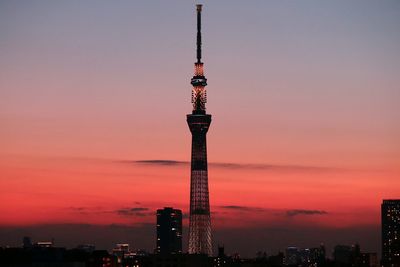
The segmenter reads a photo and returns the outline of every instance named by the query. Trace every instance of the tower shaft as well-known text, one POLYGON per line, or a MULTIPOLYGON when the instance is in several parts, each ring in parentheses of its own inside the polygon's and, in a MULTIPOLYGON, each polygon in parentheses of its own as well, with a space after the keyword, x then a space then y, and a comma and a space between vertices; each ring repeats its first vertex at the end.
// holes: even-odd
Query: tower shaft
POLYGON ((191 254, 203 254, 212 255, 211 219, 210 214, 208 179, 208 171, 207 154, 206 137, 211 121, 211 115, 206 113, 205 106, 206 100, 206 92, 205 87, 207 84, 207 80, 204 75, 203 64, 201 61, 201 16, 202 6, 197 4, 197 61, 195 64, 195 72, 191 82, 193 87, 192 92, 192 99, 193 109, 192 114, 187 115, 187 122, 191 132, 192 136, 191 165, 190 198, 189 235, 189 247, 188 252, 191 254))
POLYGON ((206 114, 197 115, 191 114, 187 116, 187 121, 192 134, 191 174, 190 195, 190 206, 189 229, 189 254, 205 254, 212 255, 211 226, 208 183, 208 172, 206 140, 206 136, 211 120, 211 115, 206 114))

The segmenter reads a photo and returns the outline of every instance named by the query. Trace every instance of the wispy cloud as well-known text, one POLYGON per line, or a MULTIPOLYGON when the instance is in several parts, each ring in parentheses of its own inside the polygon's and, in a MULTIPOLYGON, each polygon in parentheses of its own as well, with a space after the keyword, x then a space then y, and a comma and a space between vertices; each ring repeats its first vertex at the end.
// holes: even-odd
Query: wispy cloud
POLYGON ((135 216, 142 217, 154 215, 154 212, 149 209, 150 208, 144 207, 123 207, 118 209, 112 210, 114 209, 107 209, 100 207, 69 207, 68 209, 73 212, 76 213, 83 214, 81 215, 88 214, 116 214, 122 216, 135 216))
POLYGON ((265 209, 257 207, 242 206, 234 205, 228 205, 224 206, 219 206, 220 208, 228 210, 239 211, 265 211, 265 209))
MULTIPOLYGON (((251 206, 231 205, 223 205, 217 207, 228 212, 271 212, 278 216, 282 216, 293 217, 302 215, 306 216, 315 215, 325 215, 329 213, 324 210, 300 209, 278 210, 251 206)), ((136 216, 140 217, 153 216, 155 212, 146 207, 123 207, 115 210, 105 209, 101 207, 69 207, 68 209, 75 213, 84 214, 116 214, 122 216, 136 216)), ((184 212, 183 216, 184 220, 190 216, 184 212)))
POLYGON ((291 210, 287 210, 286 213, 287 216, 292 217, 300 215, 324 215, 328 214, 328 212, 323 210, 312 210, 298 209, 295 209, 291 210))
POLYGON ((308 216, 313 215, 324 215, 328 214, 328 212, 324 210, 301 209, 296 209, 282 210, 272 209, 257 207, 248 206, 232 205, 227 205, 225 206, 220 206, 218 207, 225 210, 229 210, 233 212, 237 211, 238 212, 269 212, 272 214, 279 216, 296 217, 294 216, 304 215, 308 216))
POLYGON ((82 211, 86 209, 85 207, 68 207, 68 209, 75 211, 82 211))
POLYGON ((75 207, 71 206, 73 207, 68 207, 67 209, 75 213, 78 213, 83 215, 86 214, 95 214, 108 213, 101 207, 75 207))
MULTIPOLYGON (((210 162, 209 166, 218 168, 231 169, 256 169, 268 171, 302 171, 311 172, 341 171, 345 171, 345 169, 336 168, 332 167, 319 166, 299 165, 290 165, 268 164, 243 164, 239 163, 219 162, 210 162)), ((154 159, 150 160, 121 160, 116 162, 128 164, 140 164, 144 165, 165 166, 177 166, 188 165, 191 163, 187 161, 168 160, 160 159, 154 159)))
POLYGON ((121 162, 132 163, 142 164, 151 165, 157 165, 168 166, 181 165, 185 165, 189 163, 185 161, 167 160, 137 160, 135 161, 123 161, 121 162))
POLYGON ((149 208, 141 207, 135 207, 131 208, 125 208, 119 209, 115 211, 118 215, 127 216, 136 216, 143 217, 151 215, 154 215, 154 212, 149 212, 149 208))

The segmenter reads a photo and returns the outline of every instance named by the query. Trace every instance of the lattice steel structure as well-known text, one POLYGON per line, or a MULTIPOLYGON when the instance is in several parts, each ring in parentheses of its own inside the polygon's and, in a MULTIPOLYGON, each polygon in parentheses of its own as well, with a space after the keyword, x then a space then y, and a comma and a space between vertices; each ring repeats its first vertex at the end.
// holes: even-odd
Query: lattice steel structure
POLYGON ((207 154, 206 143, 206 135, 211 122, 211 115, 206 113, 205 105, 207 100, 205 87, 207 84, 207 80, 204 75, 203 64, 201 61, 201 17, 202 5, 196 5, 197 15, 197 60, 195 67, 194 75, 191 81, 193 87, 192 92, 192 99, 193 109, 192 114, 187 115, 187 120, 192 136, 191 173, 190 196, 189 238, 189 247, 188 252, 191 254, 203 254, 212 255, 211 221, 210 212, 208 182, 207 154))

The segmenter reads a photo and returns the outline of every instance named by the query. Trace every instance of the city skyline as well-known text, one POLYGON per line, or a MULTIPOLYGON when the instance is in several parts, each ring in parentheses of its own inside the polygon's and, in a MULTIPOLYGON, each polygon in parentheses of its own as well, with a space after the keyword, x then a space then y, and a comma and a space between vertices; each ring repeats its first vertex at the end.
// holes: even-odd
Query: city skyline
MULTIPOLYGON (((390 1, 379 4, 372 1, 324 3, 260 2, 249 4, 203 1, 207 9, 204 22, 206 44, 203 48, 210 83, 208 108, 213 113, 213 126, 209 133, 210 197, 215 243, 225 243, 227 250, 255 251, 272 249, 275 243, 282 249, 291 244, 308 247, 324 242, 351 244, 357 242, 369 250, 379 251, 380 204, 383 199, 398 198, 400 193, 399 168, 399 78, 396 72, 400 67, 398 48, 400 35, 398 31, 400 4, 390 1), (246 236, 250 241, 238 244, 246 236)), ((193 3, 164 2, 110 4, 105 1, 81 3, 56 3, 46 2, 25 4, 3 1, 0 5, 0 31, 3 35, 0 68, 0 118, 2 122, 0 162, 0 229, 3 245, 14 240, 17 234, 50 236, 55 230, 81 233, 86 240, 100 232, 118 238, 129 232, 129 241, 151 232, 155 212, 159 207, 170 206, 184 211, 184 229, 188 226, 190 161, 190 140, 184 116, 190 108, 190 86, 186 79, 192 75, 195 20, 193 16, 193 3), (85 226, 93 231, 85 233, 85 226)), ((136 246, 154 247, 154 237, 136 246)), ((55 240, 72 243, 71 237, 60 235, 55 240)))

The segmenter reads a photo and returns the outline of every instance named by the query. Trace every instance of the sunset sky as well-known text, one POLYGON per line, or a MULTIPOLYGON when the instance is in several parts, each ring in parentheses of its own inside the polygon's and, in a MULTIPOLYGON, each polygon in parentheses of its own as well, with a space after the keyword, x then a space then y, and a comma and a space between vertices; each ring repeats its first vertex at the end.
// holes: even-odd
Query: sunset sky
MULTIPOLYGON (((362 249, 379 252, 380 202, 385 198, 400 198, 400 1, 253 1, 203 1, 203 59, 209 84, 207 110, 213 117, 207 140, 208 145, 210 197, 215 246, 224 243, 229 254, 235 251, 252 257, 258 249, 273 253, 289 245, 310 246, 360 243, 362 249)), ((195 1, 51 1, 21 1, 1 0, 0 6, 0 246, 20 245, 23 235, 29 235, 37 241, 55 238, 57 245, 71 247, 81 243, 96 243, 98 248, 111 248, 116 242, 130 242, 134 248, 154 249, 155 244, 155 209, 167 206, 181 209, 187 215, 189 206, 190 150, 191 135, 186 123, 186 114, 191 113, 191 79, 195 57, 195 1)))

